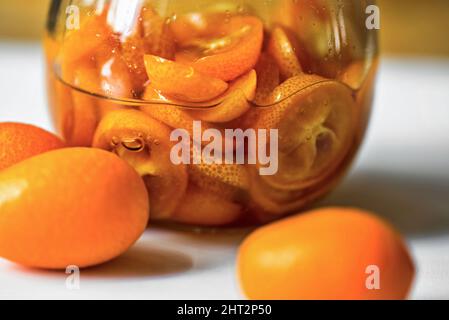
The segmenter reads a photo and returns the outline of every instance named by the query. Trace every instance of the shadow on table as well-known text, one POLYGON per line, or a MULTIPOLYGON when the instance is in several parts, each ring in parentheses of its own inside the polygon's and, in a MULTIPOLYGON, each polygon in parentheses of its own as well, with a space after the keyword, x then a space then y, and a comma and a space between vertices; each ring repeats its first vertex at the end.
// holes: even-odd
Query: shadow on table
POLYGON ((151 245, 145 245, 141 244, 133 247, 123 255, 112 261, 99 266, 86 269, 83 272, 83 277, 107 278, 156 277, 167 276, 185 272, 192 268, 193 263, 190 257, 179 252, 171 251, 164 249, 153 248, 151 245))
POLYGON ((449 180, 441 178, 431 178, 420 175, 403 175, 396 173, 376 171, 363 171, 352 175, 332 194, 318 205, 341 206, 354 206, 373 211, 390 221, 402 232, 410 236, 428 236, 449 233, 449 180))
MULTIPOLYGON (((125 254, 111 261, 98 266, 88 268, 81 270, 83 278, 110 279, 116 278, 123 279, 151 277, 157 277, 168 276, 188 271, 193 267, 193 263, 190 257, 181 253, 152 247, 147 245, 136 245, 128 250, 125 254)), ((34 269, 20 266, 12 266, 17 270, 35 274, 65 278, 68 276, 64 270, 59 271, 43 270, 34 269)))

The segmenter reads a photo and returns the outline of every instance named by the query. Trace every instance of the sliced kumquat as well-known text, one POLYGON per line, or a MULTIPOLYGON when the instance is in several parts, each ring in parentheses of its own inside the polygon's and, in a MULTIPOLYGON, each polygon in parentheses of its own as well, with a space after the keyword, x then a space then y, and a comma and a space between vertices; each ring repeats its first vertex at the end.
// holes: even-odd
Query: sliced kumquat
MULTIPOLYGON (((152 103, 150 104, 142 105, 141 110, 148 115, 174 129, 184 129, 190 134, 190 138, 194 136, 194 122, 199 120, 192 115, 192 110, 181 106, 161 103, 152 103)), ((219 130, 222 135, 223 149, 226 145, 227 140, 223 128, 218 128, 212 124, 206 121, 201 121, 201 136, 207 129, 212 129, 219 130)), ((150 96, 157 96, 158 93, 154 93, 154 89, 148 87, 144 97, 154 102, 154 98, 150 98, 150 96)), ((207 144, 210 142, 202 141, 202 144, 207 144)))
POLYGON ((280 99, 275 104, 268 108, 259 108, 253 112, 250 122, 254 128, 279 129, 279 168, 278 173, 272 176, 265 176, 261 177, 267 184, 275 188, 290 190, 304 188, 325 178, 338 167, 347 154, 354 138, 354 133, 356 106, 350 88, 336 81, 327 80, 318 76, 303 75, 287 80, 274 91, 272 99, 280 99))
MULTIPOLYGON (((177 105, 165 104, 160 100, 161 103, 154 103, 141 106, 141 110, 148 115, 174 129, 185 129, 193 137, 193 124, 195 120, 192 115, 188 111, 177 105)), ((145 90, 144 99, 148 101, 152 101, 157 102, 159 97, 163 98, 158 91, 150 86, 145 90)), ((202 122, 202 128, 203 130, 212 128, 212 126, 206 122, 202 122)))
POLYGON ((164 94, 179 100, 184 100, 190 102, 198 102, 210 100, 218 96, 227 90, 228 84, 220 79, 211 77, 196 71, 193 67, 187 66, 152 55, 145 55, 145 64, 148 76, 152 85, 155 89, 159 90, 164 94))
POLYGON ((281 27, 275 27, 272 32, 268 48, 269 48, 269 52, 276 62, 279 67, 282 76, 287 79, 296 76, 300 75, 303 71, 300 63, 298 59, 296 51, 294 47, 289 38, 285 32, 281 27))
POLYGON ((211 37, 201 38, 195 39, 176 54, 176 61, 193 66, 198 71, 213 77, 228 81, 233 80, 254 68, 259 57, 263 41, 263 24, 258 18, 247 16, 237 16, 223 21, 223 23, 218 29, 216 34, 211 37))
POLYGON ((215 106, 217 106, 233 95, 236 91, 240 91, 245 96, 247 100, 253 100, 255 95, 255 88, 257 85, 257 77, 254 77, 254 70, 251 71, 240 77, 230 82, 226 91, 217 97, 210 100, 198 102, 189 102, 169 97, 151 84, 147 85, 145 92, 142 98, 147 101, 157 103, 161 103, 182 106, 193 109, 197 108, 206 109, 215 106))
POLYGON ((201 120, 216 123, 224 123, 229 122, 240 117, 248 111, 251 107, 249 101, 253 100, 255 96, 257 84, 257 77, 256 72, 253 70, 231 83, 227 92, 217 101, 222 100, 216 107, 210 108, 204 108, 200 110, 190 111, 193 117, 201 120))

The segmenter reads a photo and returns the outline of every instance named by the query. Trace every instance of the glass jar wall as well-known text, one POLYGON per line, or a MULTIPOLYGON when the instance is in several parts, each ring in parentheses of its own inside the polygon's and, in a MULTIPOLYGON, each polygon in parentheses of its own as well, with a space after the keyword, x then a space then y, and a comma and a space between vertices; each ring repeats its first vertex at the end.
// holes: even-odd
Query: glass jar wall
POLYGON ((83 1, 53 0, 49 15, 45 40, 47 63, 48 96, 56 128, 70 145, 101 148, 108 150, 127 160, 141 174, 149 190, 152 220, 200 226, 226 227, 261 224, 299 211, 331 191, 346 171, 362 141, 369 118, 377 66, 377 33, 366 28, 366 9, 373 1, 332 0, 282 0, 262 1, 170 0, 148 1, 137 0, 83 1))

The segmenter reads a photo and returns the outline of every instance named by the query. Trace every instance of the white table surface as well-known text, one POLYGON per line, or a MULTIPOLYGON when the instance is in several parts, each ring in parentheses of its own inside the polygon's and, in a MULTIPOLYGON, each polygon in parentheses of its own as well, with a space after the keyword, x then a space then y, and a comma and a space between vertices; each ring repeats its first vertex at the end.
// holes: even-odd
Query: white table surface
MULTIPOLYGON (((351 173, 337 191, 324 201, 325 204, 358 206, 376 211, 388 219, 406 235, 419 271, 411 298, 424 299, 449 299, 449 60, 413 59, 388 59, 382 60, 375 110, 366 142, 351 173)), ((28 270, 0 259, 0 298, 33 298, 88 299, 95 298, 132 299, 242 299, 235 277, 235 254, 239 243, 245 235, 244 232, 227 232, 215 234, 201 234, 157 229, 147 231, 140 241, 126 254, 114 262, 81 272, 81 290, 67 290, 65 273, 28 270)), ((41 51, 38 44, 0 43, 0 121, 18 121, 32 123, 51 130, 51 126, 46 108, 41 51)))

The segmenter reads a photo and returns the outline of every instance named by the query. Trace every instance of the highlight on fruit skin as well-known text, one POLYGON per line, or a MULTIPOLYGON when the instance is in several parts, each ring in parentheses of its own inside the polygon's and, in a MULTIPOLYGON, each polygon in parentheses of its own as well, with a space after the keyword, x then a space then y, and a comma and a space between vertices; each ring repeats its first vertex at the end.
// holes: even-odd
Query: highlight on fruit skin
POLYGON ((82 148, 69 148, 47 152, 24 161, 0 172, 0 257, 25 266, 48 269, 64 269, 71 264, 82 268, 101 264, 121 255, 139 238, 146 228, 149 218, 149 205, 147 193, 144 183, 136 171, 125 162, 113 154, 102 150, 82 148))
POLYGON ((298 215, 261 228, 250 234, 240 247, 237 262, 238 277, 246 298, 257 300, 274 299, 301 300, 340 300, 405 299, 409 293, 415 272, 413 262, 407 249, 399 234, 389 225, 369 212, 350 208, 325 208, 298 215))
POLYGON ((63 148, 65 145, 63 141, 58 137, 51 133, 38 127, 28 124, 8 122, 0 123, 0 171, 19 162, 39 154, 56 149, 63 148))

